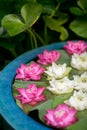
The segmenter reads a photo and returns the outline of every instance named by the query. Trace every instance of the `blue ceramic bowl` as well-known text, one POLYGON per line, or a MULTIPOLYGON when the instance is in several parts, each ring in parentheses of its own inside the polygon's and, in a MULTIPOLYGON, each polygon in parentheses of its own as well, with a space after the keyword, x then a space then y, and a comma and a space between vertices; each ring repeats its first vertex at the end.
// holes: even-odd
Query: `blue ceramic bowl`
POLYGON ((16 130, 35 130, 33 129, 38 130, 51 130, 51 128, 49 128, 43 125, 38 122, 37 122, 30 117, 25 114, 16 104, 12 94, 12 85, 14 81, 15 73, 16 75, 16 70, 20 65, 22 63, 26 63, 31 60, 37 56, 37 54, 42 53, 44 49, 52 50, 54 49, 58 49, 62 48, 65 43, 66 45, 66 42, 63 42, 59 43, 53 43, 53 44, 38 48, 39 49, 35 49, 31 51, 25 53, 20 56, 14 60, 4 68, 0 74, 0 112, 3 117, 8 123, 9 125, 10 123, 10 126, 16 130))

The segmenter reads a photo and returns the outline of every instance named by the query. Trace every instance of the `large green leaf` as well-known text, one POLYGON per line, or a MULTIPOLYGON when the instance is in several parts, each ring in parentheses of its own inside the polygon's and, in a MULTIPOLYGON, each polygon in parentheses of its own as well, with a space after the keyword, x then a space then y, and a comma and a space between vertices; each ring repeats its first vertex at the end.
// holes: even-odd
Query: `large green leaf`
POLYGON ((25 24, 29 26, 27 27, 31 27, 38 19, 39 18, 42 11, 42 6, 39 4, 33 2, 29 2, 29 3, 24 5, 21 9, 21 14, 24 19, 25 24))
POLYGON ((32 2, 29 3, 24 5, 21 9, 21 14, 23 18, 21 18, 14 14, 9 14, 3 17, 2 21, 1 22, 2 26, 7 29, 8 32, 10 36, 14 36, 26 30, 34 24, 38 19, 39 18, 42 11, 42 6, 39 4, 32 2))
POLYGON ((71 30, 79 36, 84 37, 82 38, 87 38, 87 16, 83 16, 85 17, 81 17, 77 19, 76 19, 73 21, 71 23, 69 27, 71 30))
POLYGON ((5 28, 6 28, 10 36, 13 36, 18 34, 24 31, 25 29, 25 24, 21 21, 17 15, 11 14, 7 14, 9 15, 4 16, 1 22, 1 25, 5 28))
POLYGON ((60 39, 63 40, 67 39, 68 35, 68 34, 67 30, 61 25, 64 24, 68 19, 69 18, 61 19, 62 18, 55 19, 48 16, 49 17, 45 17, 44 19, 46 23, 46 24, 48 27, 49 28, 52 30, 56 31, 60 33, 60 39))

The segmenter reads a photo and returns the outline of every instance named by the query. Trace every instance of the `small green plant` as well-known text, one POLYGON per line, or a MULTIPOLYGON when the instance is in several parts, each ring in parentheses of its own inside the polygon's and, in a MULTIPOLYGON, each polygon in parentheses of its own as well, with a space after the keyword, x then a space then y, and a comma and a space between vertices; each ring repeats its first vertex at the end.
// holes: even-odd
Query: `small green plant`
POLYGON ((60 6, 60 3, 58 2, 57 6, 54 6, 54 9, 50 9, 50 11, 49 11, 44 14, 43 10, 44 8, 41 4, 35 1, 31 2, 31 1, 29 2, 28 3, 23 5, 20 11, 20 14, 19 15, 13 14, 9 14, 5 16, 4 17, 1 21, 1 25, 5 28, 6 28, 8 33, 10 36, 14 36, 20 33, 25 31, 29 33, 30 37, 30 40, 32 44, 32 48, 39 46, 37 44, 37 38, 39 39, 42 44, 42 45, 46 45, 44 44, 47 43, 47 27, 51 30, 55 31, 60 33, 60 39, 63 40, 67 39, 68 35, 67 29, 64 29, 66 28, 62 25, 68 21, 68 15, 64 13, 60 12, 59 11, 57 15, 56 12, 56 10, 57 12, 60 6), (42 18, 44 23, 43 22, 44 34, 44 38, 43 38, 34 30, 33 25, 41 18, 42 18))

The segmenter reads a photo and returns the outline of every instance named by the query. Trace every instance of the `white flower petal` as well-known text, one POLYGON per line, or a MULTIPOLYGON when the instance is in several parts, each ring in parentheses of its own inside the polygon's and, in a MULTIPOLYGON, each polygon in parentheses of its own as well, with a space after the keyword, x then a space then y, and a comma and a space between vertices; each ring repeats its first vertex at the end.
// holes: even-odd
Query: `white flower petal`
POLYGON ((63 78, 64 76, 68 75, 71 70, 71 67, 66 67, 66 66, 65 62, 63 65, 58 64, 60 65, 55 64, 57 63, 52 63, 52 66, 50 66, 46 69, 48 70, 44 72, 48 75, 48 80, 50 80, 54 78, 57 79, 63 78))
POLYGON ((66 100, 65 103, 71 106, 80 111, 86 109, 87 109, 87 93, 83 93, 80 89, 80 91, 74 91, 74 94, 69 98, 71 99, 66 100))
POLYGON ((51 79, 53 80, 49 81, 50 85, 47 89, 51 91, 52 93, 56 94, 60 94, 69 93, 73 91, 73 81, 68 79, 68 77, 63 77, 65 78, 59 80, 51 79))
POLYGON ((87 92, 87 72, 85 72, 80 76, 76 75, 72 77, 74 77, 73 83, 74 81, 74 86, 76 90, 82 90, 83 92, 87 92))
POLYGON ((79 70, 87 70, 87 52, 85 52, 83 53, 79 55, 80 54, 75 54, 75 52, 72 56, 71 63, 71 66, 79 70))

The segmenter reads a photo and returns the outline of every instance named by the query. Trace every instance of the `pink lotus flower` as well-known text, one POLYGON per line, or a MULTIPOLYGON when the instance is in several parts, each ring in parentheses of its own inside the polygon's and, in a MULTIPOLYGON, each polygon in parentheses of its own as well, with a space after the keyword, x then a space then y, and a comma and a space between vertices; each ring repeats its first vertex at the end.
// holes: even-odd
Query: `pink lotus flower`
POLYGON ((44 50, 43 54, 38 54, 39 59, 38 60, 37 62, 44 65, 52 64, 52 62, 55 62, 60 58, 61 54, 62 53, 58 52, 55 50, 50 51, 44 50))
POLYGON ((33 64, 32 62, 29 66, 25 64, 21 64, 21 67, 16 70, 17 76, 16 74, 16 79, 19 79, 27 81, 28 80, 40 80, 41 79, 41 75, 44 73, 45 69, 46 68, 42 68, 39 64, 33 62, 33 64))
POLYGON ((69 41, 68 40, 68 45, 65 45, 64 47, 69 54, 73 54, 74 53, 80 54, 84 52, 84 50, 85 52, 87 48, 87 44, 85 42, 80 40, 80 41, 75 42, 69 41))
POLYGON ((61 104, 59 105, 58 105, 56 109, 48 110, 47 109, 47 113, 44 117, 44 118, 47 122, 47 124, 57 128, 65 128, 71 125, 77 121, 77 117, 76 119, 75 115, 77 111, 72 107, 69 107, 65 104, 61 104))
POLYGON ((18 99, 23 103, 21 104, 26 104, 27 103, 31 105, 36 105, 38 102, 43 101, 45 100, 45 96, 46 95, 42 94, 45 89, 45 87, 39 87, 37 88, 36 84, 29 84, 27 88, 19 88, 17 89, 20 94, 17 96, 16 95, 16 99, 18 99))

